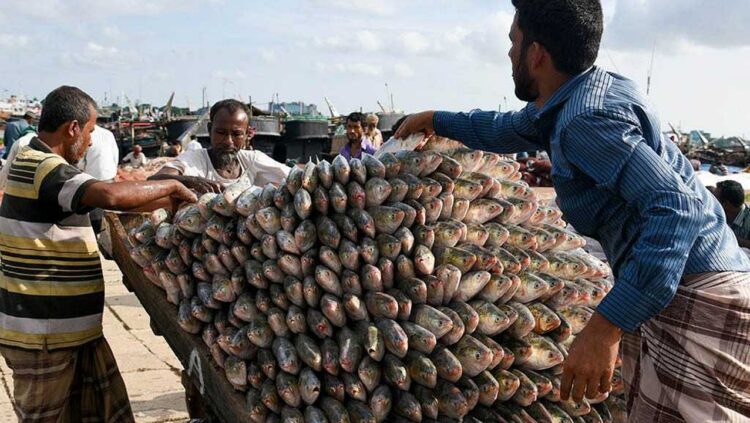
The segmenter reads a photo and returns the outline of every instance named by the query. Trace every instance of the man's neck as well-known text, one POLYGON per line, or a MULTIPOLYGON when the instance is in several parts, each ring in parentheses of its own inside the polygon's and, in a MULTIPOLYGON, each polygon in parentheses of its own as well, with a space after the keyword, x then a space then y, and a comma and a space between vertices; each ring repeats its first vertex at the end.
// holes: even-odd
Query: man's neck
POLYGON ((63 143, 55 139, 55 134, 43 131, 38 133, 37 137, 54 153, 62 157, 64 153, 64 148, 63 143))
POLYGON ((538 81, 538 86, 539 94, 535 102, 538 111, 542 109, 542 108, 557 91, 563 85, 572 78, 572 76, 556 72, 548 78, 538 81))

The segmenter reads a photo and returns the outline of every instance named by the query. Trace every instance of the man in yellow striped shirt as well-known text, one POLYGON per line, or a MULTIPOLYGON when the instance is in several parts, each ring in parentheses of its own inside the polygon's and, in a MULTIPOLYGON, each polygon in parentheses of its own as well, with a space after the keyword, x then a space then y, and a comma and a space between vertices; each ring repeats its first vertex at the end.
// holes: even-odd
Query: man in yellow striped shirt
POLYGON ((170 205, 177 201, 196 201, 195 195, 177 181, 105 183, 81 172, 74 165, 85 156, 96 121, 96 104, 92 98, 77 88, 63 86, 51 92, 45 100, 37 137, 20 150, 9 166, 8 180, 0 211, 0 352, 13 371, 16 414, 21 422, 48 421, 134 421, 127 393, 112 353, 102 333, 104 286, 97 242, 87 213, 93 209, 138 210, 170 205))

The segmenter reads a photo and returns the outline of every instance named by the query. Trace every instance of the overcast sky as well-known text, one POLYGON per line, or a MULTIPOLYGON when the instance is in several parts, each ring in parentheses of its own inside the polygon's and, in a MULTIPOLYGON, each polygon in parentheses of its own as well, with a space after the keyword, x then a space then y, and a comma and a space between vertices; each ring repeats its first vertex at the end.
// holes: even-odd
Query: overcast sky
MULTIPOLYGON (((249 1, 215 0, 4 0, 0 18, 0 98, 14 92, 41 97, 59 84, 77 85, 102 102, 106 92, 111 102, 124 91, 131 99, 163 105, 172 91, 176 92, 175 104, 198 107, 204 85, 211 102, 226 96, 249 98, 263 108, 275 92, 284 101, 315 102, 321 111, 327 112, 323 97, 328 95, 340 113, 378 110, 377 101, 387 105, 386 82, 393 94, 396 108, 409 112, 429 108, 460 110, 475 108, 513 110, 522 106, 513 94, 507 35, 513 12, 510 0, 299 0, 249 1)), ((669 121, 685 130, 701 128, 715 134, 750 136, 750 0, 604 0, 606 28, 598 65, 636 80, 645 91, 653 47, 655 51, 650 97, 660 113, 664 126, 669 121)))

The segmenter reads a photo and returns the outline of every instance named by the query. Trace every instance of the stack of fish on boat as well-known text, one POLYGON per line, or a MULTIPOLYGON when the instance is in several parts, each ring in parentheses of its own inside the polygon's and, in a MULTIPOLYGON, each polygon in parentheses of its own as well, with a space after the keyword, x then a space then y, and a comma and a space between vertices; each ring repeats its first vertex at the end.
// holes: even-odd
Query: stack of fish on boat
POLYGON ((622 381, 617 370, 612 393, 578 402, 560 400, 560 374, 568 347, 612 285, 609 267, 583 250, 584 240, 567 229, 559 210, 538 204, 533 191, 519 179, 518 164, 494 154, 468 149, 453 141, 439 138, 429 141, 422 151, 400 151, 346 161, 342 156, 293 169, 281 186, 254 187, 244 179, 219 194, 206 194, 174 215, 159 209, 130 233, 131 257, 178 308, 176 319, 185 331, 200 336, 232 385, 246 395, 248 419, 252 421, 329 422, 483 421, 506 422, 610 422, 623 420, 622 381))

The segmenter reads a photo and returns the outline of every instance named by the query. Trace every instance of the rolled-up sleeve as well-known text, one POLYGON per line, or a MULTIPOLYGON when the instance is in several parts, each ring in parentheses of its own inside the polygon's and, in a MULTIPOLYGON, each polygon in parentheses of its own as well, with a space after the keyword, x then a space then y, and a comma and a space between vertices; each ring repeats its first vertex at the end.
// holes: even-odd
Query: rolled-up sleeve
POLYGON ((620 270, 614 287, 598 307, 598 311, 614 324, 627 331, 633 331, 667 306, 674 296, 691 249, 697 238, 703 211, 702 201, 684 183, 681 177, 645 140, 638 125, 614 117, 597 113, 576 117, 565 129, 561 140, 563 154, 566 160, 595 182, 598 188, 608 190, 624 199, 639 215, 643 222, 640 233, 620 270))
POLYGON ((42 163, 39 167, 36 177, 40 178, 39 187, 39 199, 49 204, 55 204, 60 206, 63 212, 71 212, 79 214, 85 214, 92 209, 80 203, 86 188, 90 185, 99 181, 92 176, 82 172, 77 168, 66 163, 60 163, 55 159, 47 159, 47 163, 42 163))
POLYGON ((525 151, 533 151, 543 149, 531 118, 536 111, 534 104, 530 104, 520 111, 502 113, 490 111, 473 110, 469 112, 461 112, 457 113, 441 111, 435 112, 433 119, 433 124, 436 134, 459 141, 471 148, 504 154, 525 151))

